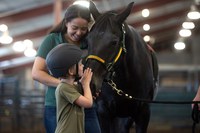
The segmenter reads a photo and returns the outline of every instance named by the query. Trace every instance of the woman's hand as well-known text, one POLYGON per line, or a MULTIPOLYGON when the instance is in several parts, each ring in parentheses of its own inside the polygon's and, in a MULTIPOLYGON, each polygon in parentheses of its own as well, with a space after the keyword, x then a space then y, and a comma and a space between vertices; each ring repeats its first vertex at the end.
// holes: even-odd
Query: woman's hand
MULTIPOLYGON (((198 89, 198 90, 193 100, 194 101, 200 101, 200 85, 198 89)), ((198 103, 198 107, 200 111, 200 103, 198 103)), ((192 109, 194 105, 195 104, 192 104, 192 109)))
MULTIPOLYGON (((200 101, 200 98, 197 94, 193 100, 194 101, 200 101)), ((198 108, 200 111, 200 103, 198 103, 198 108)), ((192 109, 194 106, 194 104, 192 104, 192 109)))

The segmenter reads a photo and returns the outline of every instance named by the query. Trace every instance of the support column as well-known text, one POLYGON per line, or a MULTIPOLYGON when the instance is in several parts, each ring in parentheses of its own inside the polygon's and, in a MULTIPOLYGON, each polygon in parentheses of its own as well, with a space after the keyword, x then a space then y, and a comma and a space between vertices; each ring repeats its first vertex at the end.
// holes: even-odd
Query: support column
POLYGON ((198 36, 194 36, 192 40, 192 55, 193 59, 191 60, 193 60, 193 64, 196 65, 200 65, 200 37, 198 36))
POLYGON ((193 59, 191 60, 193 60, 193 64, 196 68, 196 70, 194 72, 194 81, 195 79, 194 84, 194 90, 197 90, 199 85, 199 79, 200 81, 199 76, 200 72, 199 68, 200 64, 200 37, 198 36, 194 36, 192 39, 192 55, 193 59))
POLYGON ((61 19, 62 9, 62 0, 54 0, 54 25, 56 25, 61 22, 62 18, 61 19))

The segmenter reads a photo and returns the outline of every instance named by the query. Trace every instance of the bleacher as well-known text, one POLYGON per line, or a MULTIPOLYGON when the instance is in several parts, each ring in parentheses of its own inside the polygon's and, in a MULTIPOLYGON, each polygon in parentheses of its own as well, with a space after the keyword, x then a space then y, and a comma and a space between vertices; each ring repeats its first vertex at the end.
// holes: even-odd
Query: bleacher
POLYGON ((11 133, 15 132, 20 133, 42 133, 44 132, 43 121, 44 98, 44 92, 36 89, 26 89, 19 86, 20 82, 17 78, 13 77, 9 78, 4 78, 0 79, 0 98, 1 96, 0 105, 0 132, 3 133, 11 133))

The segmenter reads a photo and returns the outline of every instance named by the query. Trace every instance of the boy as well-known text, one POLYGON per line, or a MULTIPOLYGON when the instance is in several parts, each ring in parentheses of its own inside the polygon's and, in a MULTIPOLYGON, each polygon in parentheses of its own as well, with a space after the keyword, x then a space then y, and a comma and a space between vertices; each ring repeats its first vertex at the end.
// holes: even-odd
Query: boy
POLYGON ((82 55, 82 50, 78 47, 72 44, 68 44, 64 43, 66 44, 61 44, 52 49, 47 56, 46 61, 49 71, 53 76, 61 79, 61 83, 57 86, 55 94, 56 95, 57 117, 57 125, 55 133, 84 133, 84 108, 88 108, 92 107, 93 103, 92 95, 91 93, 90 86, 90 82, 93 74, 90 68, 85 69, 83 73, 83 66, 81 57, 82 55))

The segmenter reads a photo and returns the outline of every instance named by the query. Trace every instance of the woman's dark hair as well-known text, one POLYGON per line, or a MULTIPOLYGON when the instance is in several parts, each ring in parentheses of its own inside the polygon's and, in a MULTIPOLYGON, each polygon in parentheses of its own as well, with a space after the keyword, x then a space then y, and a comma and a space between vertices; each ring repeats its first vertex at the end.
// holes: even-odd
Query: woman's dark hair
POLYGON ((60 32, 65 33, 67 30, 66 26, 65 26, 68 21, 69 23, 72 19, 77 18, 79 17, 84 19, 88 21, 89 23, 91 20, 90 13, 89 9, 83 6, 76 4, 74 5, 72 5, 68 7, 66 11, 63 19, 58 25, 51 29, 49 33, 56 33, 60 32))

